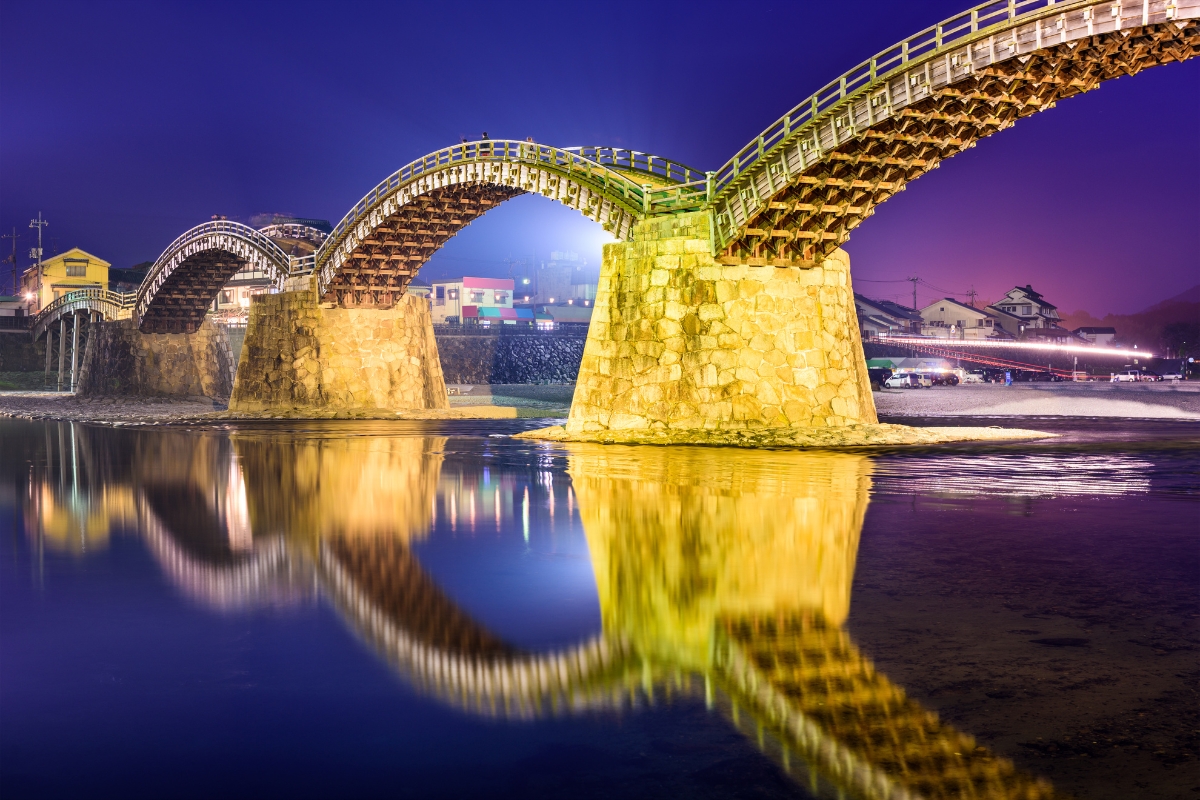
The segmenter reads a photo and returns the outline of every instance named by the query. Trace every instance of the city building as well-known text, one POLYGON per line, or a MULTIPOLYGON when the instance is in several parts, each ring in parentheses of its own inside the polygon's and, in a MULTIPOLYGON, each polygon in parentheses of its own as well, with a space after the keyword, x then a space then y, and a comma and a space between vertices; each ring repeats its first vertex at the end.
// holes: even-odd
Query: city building
POLYGON ((1117 335, 1115 327, 1081 327, 1074 329, 1073 333, 1077 336, 1093 344, 1103 346, 1108 346, 1112 344, 1117 335))
POLYGON ((986 310, 973 307, 950 298, 943 298, 932 303, 919 311, 924 322, 922 328, 924 335, 933 337, 966 340, 1010 337, 999 323, 996 315, 986 310))
POLYGON ((553 251, 550 255, 550 261, 541 263, 531 282, 528 277, 523 278, 518 297, 523 302, 553 304, 573 300, 577 303, 585 300, 594 301, 597 289, 597 282, 590 279, 586 271, 587 262, 581 259, 577 253, 566 251, 553 251))
POLYGON ((1064 328, 1052 327, 1054 328, 1027 328, 1022 338, 1027 341, 1031 341, 1046 344, 1090 344, 1087 340, 1064 328))
POLYGON ((1025 328, 1024 320, 1020 317, 1003 310, 996 305, 986 306, 986 311, 993 316, 994 326, 998 335, 1002 332, 1007 337, 1016 339, 1022 336, 1025 328))
POLYGON ((1013 287, 1000 301, 993 304, 993 306, 1006 313, 1020 318, 1024 331, 1034 328, 1058 328, 1060 319, 1056 307, 1044 300, 1043 296, 1032 289, 1031 285, 1013 287))
POLYGON ((32 315, 66 293, 85 288, 108 289, 108 271, 111 264, 79 248, 72 248, 67 251, 28 268, 23 275, 21 292, 28 305, 28 313, 32 315))
POLYGON ((14 296, 0 295, 0 332, 15 331, 25 331, 29 322, 27 316, 27 302, 22 296, 14 296))
POLYGON ((580 328, 586 330, 590 323, 593 306, 592 301, 583 301, 579 303, 560 304, 539 306, 537 315, 539 328, 580 328))
MULTIPOLYGON (((486 324, 496 321, 516 323, 519 316, 513 306, 514 280, 472 277, 464 277, 457 279, 432 282, 431 293, 433 323, 438 324, 462 324, 470 322, 486 324)), ((534 318, 529 314, 529 322, 534 318)))
POLYGON ((146 275, 155 262, 147 261, 135 265, 127 269, 109 268, 109 290, 116 292, 136 292, 144 280, 146 275))
POLYGON ((921 333, 923 319, 920 312, 887 300, 872 300, 855 292, 854 298, 861 334, 864 339, 869 339, 894 335, 912 335, 921 333))
POLYGON ((269 274, 248 265, 236 273, 217 294, 210 309, 216 319, 226 324, 246 324, 251 298, 256 295, 270 293, 274 286, 269 274))
POLYGON ((406 289, 406 293, 415 296, 429 299, 432 294, 432 286, 428 283, 418 278, 413 278, 409 283, 406 289))

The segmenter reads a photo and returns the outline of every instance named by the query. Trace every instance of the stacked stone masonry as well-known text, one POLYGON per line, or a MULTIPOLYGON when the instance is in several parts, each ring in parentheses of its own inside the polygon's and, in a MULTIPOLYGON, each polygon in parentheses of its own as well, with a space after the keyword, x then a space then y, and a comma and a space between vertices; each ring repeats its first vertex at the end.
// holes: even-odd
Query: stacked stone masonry
POLYGON ((249 320, 229 409, 249 412, 279 409, 448 409, 449 403, 427 301, 405 294, 391 309, 324 308, 311 289, 255 297, 250 308, 249 320))
POLYGON ((487 334, 455 331, 437 332, 437 344, 446 381, 452 384, 515 384, 570 383, 576 381, 585 342, 584 334, 556 332, 524 333, 503 331, 487 334))
POLYGON ((233 383, 234 364, 225 329, 206 319, 196 333, 146 334, 139 331, 134 320, 88 322, 87 341, 84 349, 77 390, 80 395, 124 395, 190 397, 206 397, 221 400, 228 399, 233 383))
POLYGON ((760 267, 719 263, 710 255, 709 219, 703 212, 638 222, 632 242, 605 245, 597 299, 567 427, 568 434, 624 430, 678 429, 827 428, 877 422, 853 301, 848 255, 840 249, 812 267, 760 267))

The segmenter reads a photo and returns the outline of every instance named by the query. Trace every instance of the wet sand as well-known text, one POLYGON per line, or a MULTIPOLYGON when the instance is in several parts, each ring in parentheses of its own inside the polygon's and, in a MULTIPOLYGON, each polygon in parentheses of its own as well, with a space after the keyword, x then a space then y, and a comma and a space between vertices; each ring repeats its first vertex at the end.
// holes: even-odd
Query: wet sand
POLYGON ((1150 419, 1200 419, 1200 382, 1123 384, 1101 383, 1048 383, 1005 386, 998 384, 966 385, 909 390, 883 390, 872 393, 880 417, 947 416, 1018 417, 1027 416, 1112 417, 1150 419))

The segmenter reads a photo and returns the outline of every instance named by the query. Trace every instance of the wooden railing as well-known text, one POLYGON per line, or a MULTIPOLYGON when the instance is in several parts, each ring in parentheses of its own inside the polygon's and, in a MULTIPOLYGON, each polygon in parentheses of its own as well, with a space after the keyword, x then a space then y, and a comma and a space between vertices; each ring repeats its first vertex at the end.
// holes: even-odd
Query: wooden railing
MULTIPOLYGON (((1093 5, 1137 7, 1138 14, 1149 22, 1151 3, 1147 0, 1126 0, 1122 3, 1098 3, 1094 0, 993 0, 969 9, 925 29, 888 48, 843 74, 801 102, 765 130, 715 172, 713 196, 718 195, 750 167, 780 146, 794 134, 828 112, 851 96, 865 91, 918 61, 931 58, 946 47, 965 44, 967 40, 987 36, 1007 27, 1024 22, 1040 14, 1059 14, 1093 5)), ((1165 7, 1168 18, 1174 6, 1170 0, 1157 0, 1152 5, 1165 7)))
POLYGON ((95 311, 100 313, 107 319, 130 318, 136 299, 136 293, 115 292, 98 288, 86 288, 69 292, 57 298, 40 311, 32 319, 31 333, 35 340, 41 337, 49 325, 64 315, 85 311, 95 311))

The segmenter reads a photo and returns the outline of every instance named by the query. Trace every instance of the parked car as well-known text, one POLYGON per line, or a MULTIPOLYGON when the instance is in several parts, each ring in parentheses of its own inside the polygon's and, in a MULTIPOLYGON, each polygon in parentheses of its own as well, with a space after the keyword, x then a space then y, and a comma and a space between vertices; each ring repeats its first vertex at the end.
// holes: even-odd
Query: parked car
POLYGON ((884 388, 897 389, 922 388, 922 384, 919 377, 912 373, 894 374, 886 380, 884 384, 884 388))
POLYGON ((1050 372, 1037 372, 1030 375, 1028 379, 1031 382, 1060 382, 1064 381, 1062 377, 1050 372))
POLYGON ((868 368, 869 380, 873 388, 884 386, 889 378, 893 376, 893 371, 885 368, 868 368))
POLYGON ((1161 379, 1164 380, 1178 381, 1183 379, 1183 375, 1181 371, 1176 369, 1177 370, 1170 370, 1166 371, 1161 375, 1161 379))
POLYGON ((1156 374, 1151 372, 1135 368, 1128 368, 1112 374, 1111 382, 1129 382, 1152 381, 1159 381, 1163 379, 1156 374))
POLYGON ((953 373, 939 373, 932 376, 932 384, 936 386, 957 386, 960 382, 958 376, 953 373))
POLYGON ((934 376, 926 373, 914 373, 920 381, 920 385, 924 388, 931 388, 934 384, 934 376))
POLYGON ((986 383, 985 376, 981 373, 969 372, 964 375, 962 382, 965 384, 982 384, 986 383))

